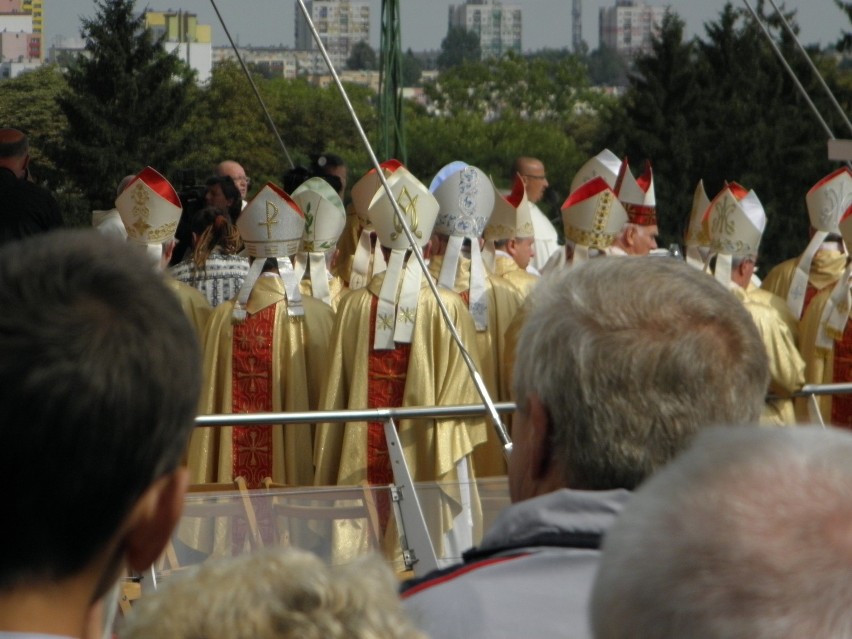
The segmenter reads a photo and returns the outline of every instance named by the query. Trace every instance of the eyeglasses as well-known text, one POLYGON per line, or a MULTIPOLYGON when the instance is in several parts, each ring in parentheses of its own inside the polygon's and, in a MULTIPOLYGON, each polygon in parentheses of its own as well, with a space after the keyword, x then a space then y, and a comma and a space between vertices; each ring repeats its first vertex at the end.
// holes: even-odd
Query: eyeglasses
POLYGON ((232 178, 234 182, 236 182, 245 183, 247 186, 251 184, 251 178, 244 176, 238 176, 240 177, 232 178))
POLYGON ((546 180, 546 175, 538 175, 524 174, 520 174, 524 176, 531 179, 546 180))

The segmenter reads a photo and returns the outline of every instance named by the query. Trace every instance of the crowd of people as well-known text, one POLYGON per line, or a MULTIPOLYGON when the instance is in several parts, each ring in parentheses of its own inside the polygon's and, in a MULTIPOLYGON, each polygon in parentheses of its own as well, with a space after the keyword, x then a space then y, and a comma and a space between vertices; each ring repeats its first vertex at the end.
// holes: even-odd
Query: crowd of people
MULTIPOLYGON (((565 245, 555 245, 552 225, 536 206, 548 184, 543 162, 524 156, 512 163, 512 190, 503 194, 483 170, 457 160, 438 170, 428 187, 398 161, 389 160, 351 184, 341 158, 325 153, 308 169, 255 189, 239 162, 224 160, 207 183, 204 204, 189 212, 167 179, 149 166, 120 181, 114 210, 93 213, 96 232, 62 230, 52 196, 29 180, 26 135, 0 128, 0 428, 7 439, 0 458, 13 477, 27 477, 11 502, 0 579, 0 632, 91 638, 102 623, 103 601, 124 570, 143 571, 159 556, 178 522, 186 485, 244 479, 251 489, 268 481, 290 486, 387 485, 394 479, 381 421, 192 429, 194 415, 474 404, 481 400, 464 360, 472 361, 492 399, 516 402, 508 464, 493 429, 481 418, 405 419, 396 425, 414 481, 438 481, 436 544, 440 554, 463 560, 400 586, 377 556, 335 571, 305 553, 280 549, 205 565, 142 600, 124 628, 127 637, 464 636, 617 636, 852 637, 851 627, 831 593, 841 591, 852 511, 845 503, 846 453, 851 435, 832 429, 755 427, 806 424, 808 403, 794 404, 792 395, 807 382, 848 381, 850 286, 845 245, 852 240, 852 170, 838 169, 805 195, 814 236, 803 255, 779 265, 757 286, 755 266, 766 217, 756 193, 732 182, 710 199, 699 182, 685 240, 685 261, 657 249, 657 214, 651 163, 635 178, 628 162, 605 149, 579 169, 562 209, 565 245), (483 532, 475 478, 507 475, 512 504, 483 532)), ((820 399, 824 420, 841 427, 852 421, 843 395, 820 399)), ((339 526, 334 541, 339 549, 359 548, 361 530, 339 526)), ((378 501, 379 532, 393 534, 391 503, 378 501)))

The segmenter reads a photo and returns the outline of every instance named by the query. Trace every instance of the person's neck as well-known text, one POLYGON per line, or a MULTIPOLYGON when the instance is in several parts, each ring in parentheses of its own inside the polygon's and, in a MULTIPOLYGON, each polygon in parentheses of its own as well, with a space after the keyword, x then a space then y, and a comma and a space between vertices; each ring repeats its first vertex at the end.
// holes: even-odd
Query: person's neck
POLYGON ((85 630, 91 622, 90 614, 92 609, 91 599, 94 586, 90 579, 77 577, 58 583, 41 583, 26 587, 17 586, 12 590, 0 594, 0 631, 45 634, 76 638, 85 636, 85 630))

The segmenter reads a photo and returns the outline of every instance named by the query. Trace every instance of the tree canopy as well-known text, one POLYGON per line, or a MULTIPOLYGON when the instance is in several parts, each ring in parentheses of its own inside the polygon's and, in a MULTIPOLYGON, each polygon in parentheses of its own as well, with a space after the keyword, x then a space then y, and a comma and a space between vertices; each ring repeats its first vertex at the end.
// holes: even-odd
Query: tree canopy
POLYGON ((185 65, 155 42, 150 31, 144 28, 144 16, 135 14, 135 0, 97 0, 95 17, 83 20, 82 34, 86 42, 84 55, 79 56, 66 73, 68 89, 59 96, 58 103, 68 122, 68 129, 64 144, 57 149, 56 160, 72 178, 94 207, 109 208, 115 198, 115 187, 122 177, 147 165, 161 167, 168 164, 184 148, 181 125, 188 115, 192 75, 185 65))
POLYGON ((482 57, 479 37, 474 31, 469 31, 462 27, 451 27, 448 31, 447 36, 441 41, 441 52, 437 59, 437 65, 439 70, 443 71, 465 63, 479 61, 482 57))

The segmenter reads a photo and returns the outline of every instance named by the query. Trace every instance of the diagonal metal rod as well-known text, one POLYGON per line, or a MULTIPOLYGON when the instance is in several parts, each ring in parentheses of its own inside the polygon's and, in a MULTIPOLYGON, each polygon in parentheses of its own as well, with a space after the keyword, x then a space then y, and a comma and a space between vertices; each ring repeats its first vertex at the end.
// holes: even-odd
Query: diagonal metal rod
POLYGON ((260 93, 235 44, 214 0, 210 0, 214 10, 238 60, 250 84, 267 120, 269 126, 279 143, 291 168, 295 168, 295 165, 282 138, 279 133, 260 93))
POLYGON ((307 8, 304 0, 296 0, 312 33, 314 39, 344 101, 385 191, 388 196, 398 220, 409 242, 410 247, 422 270, 431 289, 446 325, 458 347, 478 392, 488 410, 492 422, 507 458, 511 454, 512 443, 505 426, 500 419, 499 415, 484 383, 457 331, 441 298, 436 283, 430 275, 422 253, 384 175, 383 171, 345 89, 323 43, 307 8))
POLYGON ((830 139, 836 139, 831 129, 825 121, 805 89, 792 69, 787 62, 774 39, 763 21, 752 7, 748 0, 742 0, 763 32, 770 44, 782 65, 788 73, 801 94, 808 104, 830 139))
POLYGON ((772 6, 780 18, 783 25, 788 33, 792 38, 801 54, 807 61, 814 74, 819 81, 823 89, 839 114, 843 119, 848 129, 852 132, 852 123, 842 107, 837 100, 834 94, 825 81, 822 75, 810 56, 804 48, 784 15, 777 6, 774 0, 769 0, 772 6))

